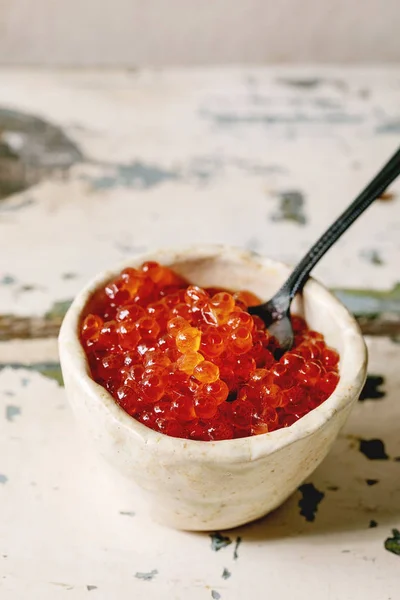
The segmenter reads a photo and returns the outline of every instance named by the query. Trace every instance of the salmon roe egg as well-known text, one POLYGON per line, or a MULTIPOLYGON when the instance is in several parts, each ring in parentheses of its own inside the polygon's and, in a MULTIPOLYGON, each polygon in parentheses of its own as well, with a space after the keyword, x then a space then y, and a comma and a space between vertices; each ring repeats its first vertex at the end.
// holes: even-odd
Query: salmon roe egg
POLYGON ((203 383, 211 383, 216 381, 219 377, 219 370, 218 366, 213 363, 209 361, 203 361, 198 364, 195 368, 193 372, 193 376, 198 380, 203 383))
POLYGON ((196 352, 200 349, 201 336, 201 332, 197 329, 193 327, 186 327, 181 329, 180 329, 176 335, 176 345, 179 351, 183 354, 189 352, 196 352))
POLYGON ((184 372, 189 375, 192 375, 195 368, 203 361, 204 361, 204 357, 200 353, 191 351, 193 352, 188 352, 184 354, 177 360, 176 364, 180 370, 184 372))
POLYGON ((126 268, 93 295, 80 326, 80 340, 86 354, 93 379, 107 390, 122 409, 145 426, 166 435, 200 441, 217 441, 268 433, 291 425, 326 400, 334 391, 340 379, 339 368, 340 358, 336 350, 327 346, 321 333, 310 329, 302 317, 296 315, 291 318, 295 336, 293 348, 281 356, 277 356, 278 345, 260 318, 249 314, 247 308, 262 302, 251 291, 232 291, 216 288, 203 288, 188 282, 170 268, 149 260, 139 268, 126 268))

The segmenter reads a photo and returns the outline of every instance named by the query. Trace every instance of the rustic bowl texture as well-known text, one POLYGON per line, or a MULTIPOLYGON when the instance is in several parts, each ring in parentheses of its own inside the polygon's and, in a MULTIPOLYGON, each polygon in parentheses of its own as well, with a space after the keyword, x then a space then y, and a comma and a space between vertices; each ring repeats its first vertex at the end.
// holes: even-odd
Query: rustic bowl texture
POLYGON ((171 267, 192 282, 201 286, 218 286, 234 290, 248 289, 265 299, 270 298, 289 273, 289 267, 272 260, 233 248, 210 246, 175 250, 160 250, 127 260, 112 271, 102 273, 77 295, 64 320, 59 337, 60 356, 67 395, 84 435, 90 439, 96 451, 135 485, 135 489, 144 495, 153 517, 159 521, 175 528, 190 530, 211 530, 235 527, 263 516, 283 503, 324 459, 358 398, 366 378, 367 356, 365 344, 356 322, 343 305, 317 281, 310 278, 295 308, 296 312, 304 315, 310 327, 323 333, 327 342, 340 352, 340 382, 329 399, 288 428, 253 437, 213 442, 203 442, 172 438, 149 429, 124 412, 115 402, 109 393, 91 379, 84 351, 79 342, 78 327, 88 301, 95 290, 126 266, 139 266, 144 260, 154 260, 171 267))

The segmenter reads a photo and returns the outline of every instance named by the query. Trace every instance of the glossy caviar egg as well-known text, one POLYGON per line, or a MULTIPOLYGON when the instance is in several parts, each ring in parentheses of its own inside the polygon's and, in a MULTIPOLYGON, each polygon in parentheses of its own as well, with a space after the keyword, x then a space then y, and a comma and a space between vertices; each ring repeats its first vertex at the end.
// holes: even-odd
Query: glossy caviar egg
POLYGON ((274 358, 278 343, 267 331, 261 319, 248 313, 247 307, 261 302, 251 291, 232 292, 216 288, 203 288, 189 283, 168 267, 148 261, 138 269, 128 267, 96 293, 90 305, 92 309, 83 319, 80 328, 80 339, 87 356, 93 379, 108 390, 122 409, 145 426, 166 435, 200 441, 215 441, 263 434, 291 425, 326 400, 334 392, 339 380, 339 353, 327 346, 320 332, 308 329, 303 317, 293 316, 292 321, 295 338, 294 347, 279 359, 274 358))

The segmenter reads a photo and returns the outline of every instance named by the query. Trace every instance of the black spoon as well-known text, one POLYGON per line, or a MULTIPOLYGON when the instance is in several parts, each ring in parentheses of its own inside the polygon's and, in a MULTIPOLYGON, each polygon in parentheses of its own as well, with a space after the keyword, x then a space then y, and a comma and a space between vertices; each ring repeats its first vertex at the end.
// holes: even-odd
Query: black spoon
POLYGON ((288 350, 293 346, 294 336, 290 318, 290 305, 297 292, 301 291, 306 282, 311 271, 316 264, 326 252, 375 199, 379 197, 396 177, 400 174, 400 147, 369 184, 318 240, 311 248, 294 269, 289 277, 275 295, 268 301, 260 305, 249 307, 249 312, 260 317, 265 323, 269 331, 277 338, 282 353, 288 350))

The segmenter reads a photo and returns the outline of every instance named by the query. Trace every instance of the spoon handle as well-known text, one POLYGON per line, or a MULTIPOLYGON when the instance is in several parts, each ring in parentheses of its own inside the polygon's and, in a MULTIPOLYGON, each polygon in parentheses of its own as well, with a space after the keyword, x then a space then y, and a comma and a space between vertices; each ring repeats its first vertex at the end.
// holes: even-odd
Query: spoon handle
POLYGON ((296 266, 285 283, 276 295, 277 296, 285 292, 292 300, 296 293, 301 290, 314 266, 334 243, 366 209, 375 199, 379 197, 390 184, 400 173, 400 147, 375 177, 359 195, 318 240, 296 266))

